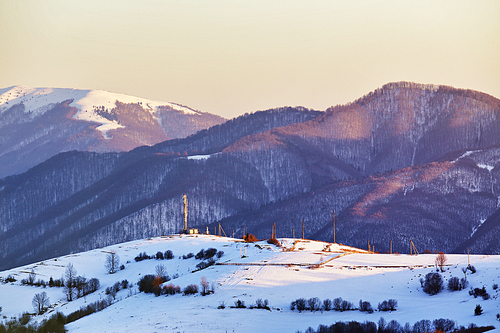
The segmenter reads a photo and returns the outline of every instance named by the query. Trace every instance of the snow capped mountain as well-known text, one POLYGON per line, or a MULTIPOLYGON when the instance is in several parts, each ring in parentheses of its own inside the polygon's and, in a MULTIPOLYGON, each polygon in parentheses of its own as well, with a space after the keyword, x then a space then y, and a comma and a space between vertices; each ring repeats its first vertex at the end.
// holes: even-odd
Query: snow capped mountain
POLYGON ((294 332, 342 321, 372 322, 377 323, 382 316, 387 324, 393 320, 402 325, 409 323, 410 327, 422 320, 429 320, 431 325, 438 319, 449 319, 456 328, 474 323, 479 326, 498 325, 498 276, 499 256, 465 255, 447 255, 441 274, 444 290, 433 296, 424 293, 420 280, 430 273, 436 273, 435 254, 411 255, 389 254, 376 254, 343 245, 301 239, 281 238, 279 247, 265 242, 246 243, 239 239, 207 235, 187 236, 171 235, 134 241, 42 261, 0 272, 0 305, 5 321, 24 312, 34 313, 31 301, 36 294, 45 292, 49 298, 47 313, 40 315, 34 315, 30 322, 40 322, 59 312, 67 316, 98 301, 111 302, 110 306, 65 325, 70 333, 85 332, 294 332), (33 273, 37 280, 61 279, 70 263, 76 271, 76 275, 89 279, 96 278, 101 282, 96 291, 68 302, 64 288, 23 285, 33 273), (203 277, 214 292, 204 297, 198 292, 191 296, 179 294, 170 295, 139 292, 138 281, 146 275, 158 273, 159 267, 170 280, 160 286, 179 286, 182 291, 189 285, 197 285, 200 292, 203 277), (215 256, 215 265, 199 270, 200 256, 190 256, 212 247, 222 254, 215 256), (462 268, 466 268, 470 259, 475 272, 466 271, 468 288, 457 291, 447 290, 448 283, 453 278, 464 278, 462 268), (352 303, 354 309, 345 311, 324 308, 324 301, 337 298, 352 303), (115 252, 123 268, 110 275, 105 266, 107 256, 111 251, 115 252), (317 296, 319 308, 300 312, 291 308, 291 302, 304 298, 306 307, 317 296), (394 311, 383 311, 376 306, 389 298, 398 301, 394 311), (484 287, 490 299, 476 298, 469 294, 469 288, 484 287), (358 309, 359 299, 371 303, 374 313, 363 312, 358 309), (268 309, 256 307, 258 299, 268 302, 268 309), (473 314, 478 303, 484 312, 480 317, 473 314), (159 255, 172 250, 173 258, 167 259, 159 255), (119 290, 114 294, 109 292, 118 282, 119 290), (145 253, 149 258, 141 260, 134 259, 145 253), (234 308, 238 301, 246 307, 234 308), (125 279, 128 287, 123 288, 125 279))
POLYGON ((102 125, 95 128, 102 132, 106 139, 112 139, 105 134, 109 130, 126 127, 113 120, 109 120, 101 115, 96 111, 102 108, 107 111, 111 110, 116 107, 116 101, 126 104, 139 104, 146 110, 150 112, 157 121, 161 121, 161 118, 157 116, 159 108, 162 106, 191 115, 201 114, 201 112, 174 103, 155 101, 123 94, 110 92, 102 90, 82 90, 66 88, 35 88, 24 86, 15 86, 13 87, 0 90, 0 114, 10 106, 17 104, 24 104, 24 113, 30 113, 34 117, 43 113, 52 106, 67 100, 72 100, 69 106, 75 107, 79 110, 72 118, 100 124, 102 125))
POLYGON ((70 150, 81 150, 101 152, 116 152, 127 151, 142 145, 152 145, 170 139, 183 137, 225 121, 222 117, 200 112, 174 103, 155 101, 137 97, 100 90, 84 90, 60 88, 35 88, 23 86, 16 86, 0 90, 0 166, 0 177, 21 172, 49 158, 59 152, 70 150))

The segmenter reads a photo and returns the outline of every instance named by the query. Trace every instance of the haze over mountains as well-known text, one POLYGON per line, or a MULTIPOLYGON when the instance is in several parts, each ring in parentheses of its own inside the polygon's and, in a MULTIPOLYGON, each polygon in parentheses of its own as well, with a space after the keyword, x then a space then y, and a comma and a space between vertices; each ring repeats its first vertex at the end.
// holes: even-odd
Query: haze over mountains
MULTIPOLYGON (((243 228, 260 238, 270 237, 272 223, 276 223, 279 237, 299 236, 304 219, 306 238, 333 240, 332 211, 336 213, 336 241, 353 246, 365 248, 368 240, 379 251, 386 252, 392 239, 394 251, 407 252, 410 238, 419 249, 462 252, 468 247, 475 253, 498 253, 500 249, 499 237, 500 125, 500 99, 479 92, 448 87, 400 82, 389 84, 347 105, 333 107, 323 112, 291 107, 263 111, 239 117, 184 138, 165 141, 150 147, 139 147, 127 153, 68 152, 57 155, 22 174, 0 179, 0 270, 70 252, 82 251, 135 239, 178 232, 182 227, 182 194, 187 193, 189 201, 189 224, 204 230, 220 223, 228 234, 242 235, 243 228)), ((71 110, 71 102, 57 105, 55 109, 71 110)), ((133 108, 138 104, 118 104, 118 110, 133 108)))
POLYGON ((0 89, 0 178, 13 174, 20 173, 60 152, 74 150, 100 152, 116 152, 127 151, 142 145, 152 145, 165 140, 183 137, 225 121, 222 117, 198 111, 173 103, 153 101, 141 98, 99 90, 86 90, 51 88, 34 88, 22 86, 0 89))

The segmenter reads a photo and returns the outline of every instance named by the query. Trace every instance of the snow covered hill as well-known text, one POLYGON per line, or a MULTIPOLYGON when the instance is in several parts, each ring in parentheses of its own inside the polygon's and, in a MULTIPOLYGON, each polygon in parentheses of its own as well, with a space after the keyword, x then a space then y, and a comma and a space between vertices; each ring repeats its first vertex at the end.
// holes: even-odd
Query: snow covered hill
MULTIPOLYGON (((435 253, 415 256, 404 255, 374 254, 347 246, 307 240, 280 239, 281 246, 270 245, 265 242, 245 243, 240 240, 207 235, 187 236, 172 235, 135 241, 52 259, 0 272, 0 305, 4 322, 25 311, 34 312, 31 302, 34 295, 45 291, 50 299, 50 307, 46 314, 32 317, 32 321, 40 321, 59 311, 67 315, 95 301, 111 298, 104 290, 126 279, 134 285, 119 291, 110 307, 65 325, 70 332, 294 332, 323 324, 328 325, 338 321, 378 322, 382 316, 387 323, 394 319, 403 325, 407 322, 411 325, 421 320, 449 319, 460 325, 498 326, 496 315, 500 313, 497 287, 500 277, 500 256, 470 255, 470 261, 478 272, 466 275, 470 287, 485 288, 492 298, 486 300, 470 296, 467 288, 460 291, 445 290, 431 297, 422 291, 420 279, 430 272, 435 272, 435 253), (19 283, 23 279, 28 279, 30 272, 34 272, 37 280, 59 279, 71 263, 81 277, 100 279, 100 286, 97 291, 68 303, 62 288, 26 286, 19 283), (172 279, 163 285, 173 283, 182 289, 191 284, 199 285, 204 276, 215 292, 207 296, 161 295, 138 293, 137 281, 146 274, 154 274, 160 264, 172 279), (396 299, 398 304, 396 311, 367 313, 356 310, 348 311, 304 311, 290 310, 291 301, 301 298, 309 299, 317 296, 321 300, 339 298, 351 302, 357 307, 360 299, 370 302, 375 309, 383 300, 396 299), (224 252, 213 266, 200 270, 195 269, 201 261, 186 254, 213 248, 224 252), (124 269, 109 275, 105 267, 106 256, 115 250, 124 269), (137 262, 133 259, 144 252, 151 256, 171 250, 175 256, 172 260, 148 259, 137 262), (256 304, 258 299, 268 300, 269 310, 248 307, 256 304), (473 314, 478 303, 484 311, 479 317, 473 314), (243 301, 247 308, 234 308, 237 300, 243 301), (10 277, 17 281, 4 283, 10 277)), ((445 286, 451 277, 464 277, 462 269, 468 265, 468 257, 464 255, 447 255, 447 261, 442 274, 445 286)))
POLYGON ((15 86, 0 90, 0 166, 0 177, 24 171, 33 166, 62 151, 71 150, 84 150, 100 152, 127 151, 141 145, 152 145, 168 139, 185 137, 198 131, 225 122, 224 118, 199 111, 174 103, 155 101, 137 97, 100 90, 85 90, 58 88, 35 88, 23 86, 15 86))

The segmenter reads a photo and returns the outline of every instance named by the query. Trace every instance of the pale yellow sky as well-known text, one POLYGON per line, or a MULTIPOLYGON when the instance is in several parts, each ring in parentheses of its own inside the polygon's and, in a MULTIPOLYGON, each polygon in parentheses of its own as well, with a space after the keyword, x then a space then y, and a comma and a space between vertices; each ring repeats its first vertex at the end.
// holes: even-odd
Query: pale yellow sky
POLYGON ((288 105, 298 105, 323 110, 332 105, 350 102, 390 81, 407 81, 442 84, 482 91, 500 98, 500 1, 423 0, 415 1, 389 0, 301 1, 244 0, 136 0, 18 0, 12 1, 0 0, 0 88, 16 85, 40 87, 67 87, 85 89, 101 89, 153 99, 174 102, 229 118, 248 112, 288 105))

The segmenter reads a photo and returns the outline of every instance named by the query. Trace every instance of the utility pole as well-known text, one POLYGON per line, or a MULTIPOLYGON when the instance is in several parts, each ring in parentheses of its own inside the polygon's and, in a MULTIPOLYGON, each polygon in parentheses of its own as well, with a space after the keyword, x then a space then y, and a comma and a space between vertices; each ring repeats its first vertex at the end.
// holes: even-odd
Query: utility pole
POLYGON ((390 240, 390 254, 392 254, 392 240, 390 240))
POLYGON ((223 233, 225 238, 226 236, 227 238, 227 236, 225 232, 220 223, 219 221, 219 236, 221 237, 223 233))
POLYGON ((294 228, 292 228, 292 232, 294 241, 295 241, 295 235, 294 228))
POLYGON ((414 253, 416 255, 418 255, 419 254, 411 238, 410 239, 410 255, 412 255, 412 249, 414 253))
POLYGON ((333 243, 336 243, 336 237, 335 222, 335 212, 333 208, 333 243))
POLYGON ((370 243, 368 239, 368 252, 370 252, 370 243))
POLYGON ((304 233, 305 227, 304 219, 303 217, 302 230, 302 237, 303 235, 302 239, 305 239, 305 231, 304 233))

